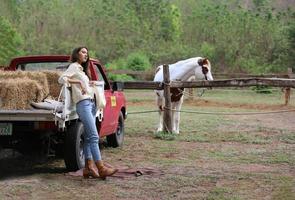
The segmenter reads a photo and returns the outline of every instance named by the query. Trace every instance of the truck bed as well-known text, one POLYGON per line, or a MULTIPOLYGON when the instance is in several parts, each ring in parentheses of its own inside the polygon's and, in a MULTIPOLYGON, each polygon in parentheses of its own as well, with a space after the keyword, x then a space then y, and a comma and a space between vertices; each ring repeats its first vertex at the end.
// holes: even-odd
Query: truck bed
POLYGON ((0 121, 54 121, 54 117, 53 112, 52 110, 34 109, 30 109, 32 110, 0 110, 0 121))

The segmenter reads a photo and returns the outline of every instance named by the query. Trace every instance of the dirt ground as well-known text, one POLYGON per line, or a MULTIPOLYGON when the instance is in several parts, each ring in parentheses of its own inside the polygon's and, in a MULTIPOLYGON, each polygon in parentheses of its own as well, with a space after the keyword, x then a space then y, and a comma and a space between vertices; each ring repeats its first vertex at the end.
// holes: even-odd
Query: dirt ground
MULTIPOLYGON (((295 112, 288 112, 270 115, 255 115, 225 116, 232 123, 217 126, 219 127, 215 130, 217 134, 208 136, 206 132, 202 134, 203 139, 194 138, 189 140, 183 132, 175 141, 168 141, 155 139, 152 134, 133 133, 125 136, 125 143, 123 148, 115 149, 102 147, 102 154, 106 161, 113 164, 121 169, 121 173, 104 181, 100 180, 86 180, 79 176, 70 176, 66 170, 62 159, 52 158, 46 160, 31 156, 23 156, 9 150, 2 150, 0 157, 0 199, 127 199, 295 199, 295 124, 295 112), (249 133, 245 137, 242 133, 249 133), (222 134, 227 134, 226 139, 222 134)), ((259 111, 269 111, 295 109, 293 106, 275 105, 261 105, 233 104, 201 100, 197 102, 185 102, 189 106, 194 106, 226 108, 251 109, 259 111)), ((143 105, 151 102, 134 102, 129 104, 129 107, 143 105)), ((132 118, 127 120, 136 120, 136 117, 132 118)), ((125 122, 128 128, 128 121, 125 122)))

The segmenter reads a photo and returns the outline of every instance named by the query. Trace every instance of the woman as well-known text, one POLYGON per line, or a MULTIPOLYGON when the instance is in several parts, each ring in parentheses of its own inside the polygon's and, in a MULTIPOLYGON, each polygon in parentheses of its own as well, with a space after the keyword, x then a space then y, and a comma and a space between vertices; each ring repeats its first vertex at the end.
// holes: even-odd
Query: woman
POLYGON ((72 90, 72 100, 76 105, 76 110, 79 117, 83 125, 85 130, 84 135, 84 144, 83 149, 85 157, 85 167, 83 170, 83 174, 84 178, 89 178, 89 177, 105 179, 107 176, 111 176, 119 170, 104 166, 101 155, 98 143, 99 141, 99 137, 96 126, 96 107, 94 101, 93 102, 94 94, 92 88, 94 86, 93 82, 89 80, 87 74, 90 75, 87 71, 89 60, 88 49, 85 47, 78 47, 73 50, 71 57, 71 63, 67 70, 62 74, 58 81, 59 83, 63 84, 65 83, 70 85, 72 90), (98 171, 94 168, 97 167, 98 171))

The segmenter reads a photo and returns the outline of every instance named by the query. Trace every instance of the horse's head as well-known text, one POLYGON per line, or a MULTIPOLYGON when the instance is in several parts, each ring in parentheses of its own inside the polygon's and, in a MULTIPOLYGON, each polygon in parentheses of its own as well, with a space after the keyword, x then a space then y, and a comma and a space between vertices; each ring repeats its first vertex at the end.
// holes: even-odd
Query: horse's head
POLYGON ((211 73, 211 66, 210 61, 206 58, 200 58, 198 61, 198 66, 200 66, 196 68, 195 73, 196 78, 199 79, 212 80, 213 80, 213 77, 211 73))

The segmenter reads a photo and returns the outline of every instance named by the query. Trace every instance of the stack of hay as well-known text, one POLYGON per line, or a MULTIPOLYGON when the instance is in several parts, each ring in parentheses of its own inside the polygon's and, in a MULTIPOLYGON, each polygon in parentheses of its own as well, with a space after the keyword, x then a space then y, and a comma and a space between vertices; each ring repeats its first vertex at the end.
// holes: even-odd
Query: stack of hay
POLYGON ((50 92, 49 94, 51 98, 56 99, 57 99, 60 93, 61 87, 61 86, 58 82, 58 80, 62 72, 58 71, 54 71, 46 70, 41 72, 44 73, 47 79, 48 83, 49 90, 50 92))
POLYGON ((58 83, 58 78, 61 72, 37 71, 27 71, 3 72, 3 70, 0 74, 0 109, 27 109, 31 108, 30 103, 33 102, 41 102, 50 95, 53 98, 57 98, 61 87, 58 83))

